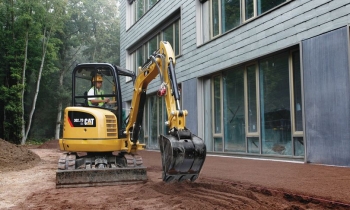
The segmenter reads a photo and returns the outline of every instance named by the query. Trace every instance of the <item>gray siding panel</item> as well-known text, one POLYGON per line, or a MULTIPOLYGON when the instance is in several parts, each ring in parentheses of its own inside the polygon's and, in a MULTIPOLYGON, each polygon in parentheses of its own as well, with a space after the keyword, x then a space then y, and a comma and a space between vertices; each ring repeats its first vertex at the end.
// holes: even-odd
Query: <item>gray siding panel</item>
POLYGON ((350 86, 349 77, 348 26, 335 30, 319 36, 302 41, 304 93, 305 111, 305 134, 307 149, 306 157, 308 162, 335 165, 350 166, 350 94, 349 96, 350 86))
POLYGON ((181 108, 188 111, 188 115, 186 118, 186 126, 192 133, 197 134, 198 132, 198 125, 197 100, 197 79, 196 78, 182 82, 182 101, 183 107, 181 108))

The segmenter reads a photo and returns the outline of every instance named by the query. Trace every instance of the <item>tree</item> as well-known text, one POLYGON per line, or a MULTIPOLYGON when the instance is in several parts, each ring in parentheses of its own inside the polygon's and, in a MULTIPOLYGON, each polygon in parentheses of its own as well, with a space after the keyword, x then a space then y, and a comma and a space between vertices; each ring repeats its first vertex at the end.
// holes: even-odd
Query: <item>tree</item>
POLYGON ((71 84, 70 73, 73 66, 79 62, 109 62, 119 64, 119 26, 117 1, 113 0, 13 0, 5 0, 0 2, 0 46, 0 92, 0 137, 18 144, 24 144, 30 136, 46 138, 55 135, 55 139, 59 137, 62 111, 63 107, 69 105, 71 84), (52 129, 52 125, 56 125, 56 130, 52 129))
POLYGON ((55 132, 55 139, 59 139, 63 106, 68 105, 68 101, 69 85, 64 85, 64 78, 73 65, 79 62, 108 62, 119 63, 119 23, 117 11, 118 12, 117 1, 113 0, 98 1, 90 0, 84 0, 80 1, 71 1, 71 2, 67 10, 67 17, 64 30, 57 36, 63 41, 59 52, 59 60, 58 65, 60 69, 59 82, 59 92, 62 93, 60 100, 58 103, 57 122, 55 132), (83 52, 84 57, 81 56, 80 52, 83 52), (113 53, 110 51, 116 51, 113 53))
MULTIPOLYGON (((32 118, 35 110, 38 95, 40 87, 40 83, 44 66, 46 56, 47 52, 50 47, 54 49, 55 47, 55 42, 50 43, 50 39, 53 34, 62 27, 62 22, 61 18, 64 12, 63 5, 67 2, 58 0, 51 1, 45 0, 41 3, 44 10, 44 16, 40 19, 42 34, 41 33, 42 41, 41 45, 42 47, 42 52, 40 65, 37 80, 36 90, 34 96, 31 110, 28 119, 27 129, 25 129, 25 123, 23 123, 22 130, 22 144, 25 144, 31 127, 32 118)), ((23 84, 24 86, 25 69, 24 67, 23 74, 23 84)), ((24 93, 24 90, 21 92, 24 93)), ((24 107, 23 110, 24 113, 24 107)), ((23 99, 23 94, 22 97, 23 99)))
POLYGON ((107 62, 117 64, 119 64, 119 53, 120 49, 119 40, 119 17, 118 10, 117 1, 113 0, 108 0, 100 2, 92 0, 86 0, 85 4, 89 6, 86 9, 88 14, 92 14, 88 17, 89 19, 89 25, 91 28, 91 35, 84 51, 83 50, 83 55, 87 56, 88 62, 107 62))
POLYGON ((1 94, 0 101, 3 114, 3 117, 1 122, 3 131, 3 137, 10 140, 15 143, 19 143, 21 138, 22 116, 22 106, 23 102, 22 91, 24 89, 23 80, 23 71, 26 67, 29 35, 32 32, 31 27, 32 21, 31 16, 32 12, 31 7, 27 0, 21 1, 8 0, 0 4, 1 15, 0 20, 2 25, 1 32, 2 47, 0 52, 1 72, 3 72, 0 77, 3 82, 0 87, 1 94))

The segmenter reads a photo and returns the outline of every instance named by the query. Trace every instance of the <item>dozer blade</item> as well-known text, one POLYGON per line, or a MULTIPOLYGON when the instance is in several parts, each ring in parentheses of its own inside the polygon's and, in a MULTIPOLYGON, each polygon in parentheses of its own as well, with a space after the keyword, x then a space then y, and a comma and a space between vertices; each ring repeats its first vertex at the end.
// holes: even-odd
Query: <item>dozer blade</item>
POLYGON ((58 169, 56 172, 56 188, 85 187, 124 184, 143 182, 147 180, 147 173, 146 169, 143 165, 142 156, 126 154, 119 156, 103 155, 78 157, 77 153, 64 153, 60 158, 58 164, 58 169))
POLYGON ((108 185, 127 184, 136 183, 142 181, 147 181, 146 167, 141 167, 136 169, 122 168, 90 169, 60 170, 56 171, 56 188, 79 187, 104 186, 108 185))
POLYGON ((163 177, 163 181, 167 182, 176 181, 183 181, 188 179, 191 181, 195 181, 198 177, 205 160, 206 154, 206 147, 202 139, 192 134, 191 133, 191 137, 187 139, 178 139, 177 137, 170 135, 164 136, 160 135, 159 139, 159 143, 162 159, 163 177))

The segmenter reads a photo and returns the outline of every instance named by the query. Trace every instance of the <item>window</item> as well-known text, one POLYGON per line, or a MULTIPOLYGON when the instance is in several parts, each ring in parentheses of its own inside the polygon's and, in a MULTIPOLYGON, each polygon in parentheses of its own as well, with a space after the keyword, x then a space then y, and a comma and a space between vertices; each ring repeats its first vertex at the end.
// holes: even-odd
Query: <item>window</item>
POLYGON ((179 55, 180 53, 180 21, 176 21, 176 22, 165 29, 162 33, 163 37, 162 40, 164 41, 168 41, 171 45, 174 51, 175 55, 179 55))
POLYGON ((260 105, 261 115, 261 127, 262 149, 262 154, 275 154, 292 155, 292 150, 286 150, 286 146, 291 144, 291 119, 290 96, 289 74, 288 53, 278 55, 259 61, 260 71, 260 97, 261 101, 260 105))
POLYGON ((135 16, 134 18, 136 23, 137 19, 138 20, 149 10, 159 1, 157 0, 135 0, 133 4, 132 2, 132 7, 134 11, 134 12, 131 13, 136 15, 135 16))
POLYGON ((212 76, 212 93, 211 97, 212 105, 212 119, 213 133, 209 134, 213 142, 213 146, 212 150, 216 151, 290 156, 304 156, 302 105, 302 97, 300 63, 300 55, 299 50, 286 51, 263 59, 256 60, 249 64, 224 71, 219 75, 212 76))
POLYGON ((241 23, 241 12, 240 1, 242 0, 213 0, 211 6, 211 10, 212 16, 211 20, 212 26, 212 35, 213 37, 220 34, 224 33, 229 30, 237 26, 241 23))
POLYGON ((245 152, 245 127, 244 88, 244 68, 239 68, 228 71, 223 72, 223 95, 224 123, 224 134, 225 144, 224 151, 233 152, 245 152))
POLYGON ((213 78, 214 82, 213 90, 214 96, 213 94, 214 100, 213 99, 214 104, 214 118, 213 116, 214 122, 214 133, 219 134, 221 133, 221 77, 217 76, 213 78))
POLYGON ((180 19, 178 19, 178 20, 168 26, 162 30, 156 35, 154 36, 146 42, 142 43, 139 48, 138 48, 132 53, 128 57, 132 61, 129 63, 133 63, 129 66, 135 67, 133 69, 136 73, 136 70, 146 62, 150 55, 154 53, 159 47, 159 43, 161 40, 164 41, 168 41, 171 45, 174 51, 175 55, 176 56, 180 55, 181 44, 180 33, 180 19))
POLYGON ((255 2, 257 5, 257 15, 259 15, 273 8, 274 7, 275 7, 284 2, 286 2, 286 0, 272 0, 274 1, 268 0, 258 0, 255 2))
MULTIPOLYGON (((281 4, 291 0, 226 0, 210 0, 202 4, 201 7, 202 12, 201 15, 203 19, 202 24, 207 24, 207 19, 210 23, 210 34, 211 38, 221 35, 245 22, 266 12, 281 4)), ((200 28, 206 29, 205 25, 200 28)), ((207 34, 204 30, 202 33, 207 34)))
POLYGON ((160 0, 128 0, 129 3, 127 3, 126 8, 126 27, 127 29, 133 25, 136 22, 149 10, 160 0))
POLYGON ((156 51, 158 50, 159 41, 158 36, 153 37, 149 42, 148 42, 146 46, 147 46, 147 55, 151 55, 152 54, 156 51))
POLYGON ((164 122, 167 121, 167 117, 165 105, 165 102, 163 98, 156 95, 151 95, 147 97, 144 109, 144 119, 142 133, 143 135, 140 136, 140 142, 142 142, 146 144, 147 148, 155 149, 159 149, 158 146, 158 137, 161 133, 162 134, 164 135, 168 133, 168 126, 166 126, 164 122))
POLYGON ((213 121, 214 147, 214 151, 218 151, 222 152, 223 148, 222 135, 222 109, 221 98, 222 98, 221 94, 222 90, 221 85, 221 76, 215 76, 213 79, 213 109, 213 121))

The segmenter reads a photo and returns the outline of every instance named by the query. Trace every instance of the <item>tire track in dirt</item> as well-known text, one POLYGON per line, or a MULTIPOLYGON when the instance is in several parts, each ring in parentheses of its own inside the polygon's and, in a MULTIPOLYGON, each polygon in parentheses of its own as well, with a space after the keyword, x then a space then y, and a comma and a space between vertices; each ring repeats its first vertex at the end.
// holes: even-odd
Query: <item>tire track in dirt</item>
POLYGON ((151 186, 153 190, 161 194, 170 195, 177 195, 173 199, 174 208, 184 206, 189 209, 257 209, 270 209, 269 207, 263 208, 265 204, 256 196, 252 192, 248 192, 244 189, 238 189, 234 187, 227 185, 220 184, 196 183, 184 182, 186 183, 158 183, 151 186))

